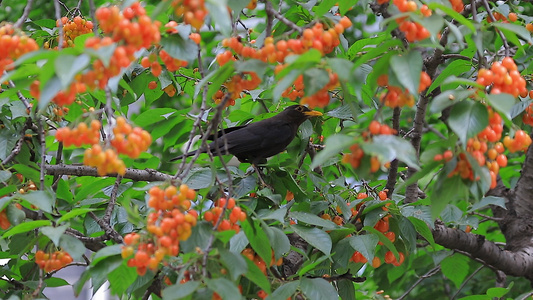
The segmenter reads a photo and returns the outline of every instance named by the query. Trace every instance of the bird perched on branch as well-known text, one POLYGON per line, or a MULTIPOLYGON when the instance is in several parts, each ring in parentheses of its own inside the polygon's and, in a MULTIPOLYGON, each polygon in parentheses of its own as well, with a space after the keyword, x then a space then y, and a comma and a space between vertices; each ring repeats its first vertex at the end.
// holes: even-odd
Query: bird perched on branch
POLYGON ((305 106, 299 105, 292 105, 273 117, 256 122, 241 126, 233 127, 222 130, 208 137, 212 142, 206 146, 194 151, 189 152, 172 159, 172 161, 195 155, 198 151, 206 154, 209 150, 213 155, 222 154, 231 154, 235 156, 242 162, 251 163, 255 168, 259 164, 266 162, 266 158, 270 157, 284 151, 295 137, 299 126, 306 120, 312 117, 321 116, 321 112, 311 110, 305 106))

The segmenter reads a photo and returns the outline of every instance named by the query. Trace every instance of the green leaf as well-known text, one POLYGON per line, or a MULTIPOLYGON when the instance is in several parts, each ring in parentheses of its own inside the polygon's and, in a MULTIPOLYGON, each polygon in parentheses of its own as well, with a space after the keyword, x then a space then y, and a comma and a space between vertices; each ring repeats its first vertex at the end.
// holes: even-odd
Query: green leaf
POLYGON ((440 112, 446 108, 451 106, 455 104, 460 101, 462 101, 472 95, 476 91, 472 90, 449 90, 441 93, 433 99, 431 103, 430 110, 431 113, 436 113, 440 112))
POLYGON ((302 70, 293 70, 280 80, 277 83, 274 88, 273 93, 273 99, 276 104, 279 100, 283 92, 288 88, 293 85, 294 81, 302 74, 302 70))
POLYGON ((280 223, 284 223, 285 217, 285 216, 287 213, 287 207, 282 207, 278 209, 273 211, 266 211, 269 213, 262 215, 264 214, 259 214, 259 217, 263 220, 276 220, 280 222, 280 223))
POLYGON ((467 276, 469 272, 469 258, 463 255, 457 254, 448 257, 442 260, 440 264, 441 265, 441 269, 444 275, 454 283, 457 288, 459 288, 467 276))
POLYGON ((455 104, 452 109, 448 120, 450 128, 456 133, 465 148, 468 139, 475 136, 488 125, 488 115, 487 108, 482 104, 478 102, 468 101, 462 101, 455 104))
POLYGON ((508 31, 517 34, 522 38, 528 43, 533 43, 533 41, 531 38, 531 33, 523 26, 515 24, 510 23, 494 22, 489 25, 491 25, 500 29, 504 29, 504 31, 508 31))
POLYGON ((200 282, 196 281, 189 281, 182 284, 178 283, 169 287, 165 288, 162 292, 162 299, 165 300, 174 300, 183 299, 196 291, 200 285, 200 282))
POLYGON ((404 87, 409 90, 410 93, 414 95, 418 94, 418 90, 420 81, 420 77, 422 69, 423 60, 420 51, 413 50, 405 55, 399 55, 391 57, 390 65, 396 77, 403 86, 404 87))
POLYGON ((267 266, 270 265, 271 260, 272 256, 272 248, 269 241, 268 237, 262 228, 258 221, 254 221, 247 219, 246 221, 241 223, 242 228, 251 245, 253 250, 264 260, 267 266))
POLYGON ((109 273, 108 278, 110 285, 110 287, 113 292, 113 294, 120 295, 124 294, 127 289, 133 284, 135 280, 138 276, 135 268, 128 267, 124 262, 117 268, 109 273))
POLYGON ((319 5, 314 7, 315 17, 317 18, 321 17, 331 9, 337 2, 336 0, 325 0, 319 2, 319 5))
POLYGON ((57 221, 58 225, 59 224, 80 215, 84 215, 88 212, 94 211, 98 209, 95 208, 77 208, 73 210, 60 217, 57 221))
POLYGON ((245 275, 245 277, 267 292, 269 294, 271 290, 271 286, 269 281, 263 273, 255 263, 249 259, 245 257, 245 260, 247 264, 247 268, 248 270, 245 275))
POLYGON ((191 40, 182 38, 180 35, 176 34, 168 37, 163 37, 160 43, 164 50, 172 57, 177 59, 184 60, 190 62, 194 61, 197 57, 198 53, 198 46, 191 40))
POLYGON ((329 255, 327 256, 322 256, 316 260, 310 261, 305 262, 303 266, 299 269, 297 274, 299 277, 303 276, 307 273, 313 270, 318 266, 322 264, 322 262, 326 260, 331 259, 331 256, 329 255))
POLYGON ((44 280, 47 288, 64 286, 71 285, 67 281, 61 278, 52 277, 44 280))
POLYGON ((483 198, 478 202, 476 203, 467 211, 470 212, 475 211, 479 209, 483 208, 489 205, 495 205, 504 208, 506 208, 505 201, 505 199, 501 197, 491 196, 487 196, 483 198))
POLYGON ((456 20, 461 24, 467 27, 472 33, 476 33, 476 28, 470 20, 465 18, 465 17, 448 6, 446 6, 437 2, 430 2, 429 4, 428 2, 428 7, 433 10, 435 10, 440 9, 455 20, 456 20))
POLYGON ((333 299, 338 299, 338 295, 336 291, 333 287, 331 283, 321 278, 314 278, 310 279, 305 277, 300 280, 300 285, 302 292, 306 295, 308 299, 314 300, 333 299))
POLYGON ((265 299, 267 300, 287 299, 292 296, 293 296, 297 289, 301 281, 297 280, 295 281, 291 281, 280 286, 271 294, 265 299))
POLYGON ((275 259, 279 259, 285 254, 289 252, 291 247, 290 242, 287 236, 281 229, 274 227, 264 226, 265 233, 268 235, 274 254, 275 259))
POLYGON ((17 164, 12 166, 17 172, 21 174, 26 178, 31 180, 34 182, 39 182, 40 174, 40 172, 30 166, 21 164, 17 164))
POLYGON ((268 64, 260 60, 256 59, 248 59, 250 60, 242 61, 237 61, 234 63, 235 69, 238 72, 255 72, 259 78, 263 78, 264 75, 266 71, 269 66, 268 64))
POLYGON ((497 287, 493 287, 495 288, 489 288, 486 293, 487 295, 488 296, 492 298, 500 298, 507 294, 510 290, 509 288, 497 287))
POLYGON ((379 241, 384 244, 384 246, 393 252, 396 257, 398 255, 397 250, 393 243, 381 232, 374 228, 369 226, 364 226, 363 229, 364 230, 374 234, 378 237, 379 241))
POLYGON ((468 296, 457 299, 460 300, 488 300, 493 298, 490 298, 485 295, 470 295, 472 296, 468 296))
POLYGON ((329 255, 331 251, 332 247, 332 242, 330 236, 325 232, 317 228, 310 228, 299 225, 291 225, 291 227, 295 232, 297 234, 308 243, 322 252, 327 255, 329 255))
POLYGON ((219 30, 225 37, 229 37, 231 33, 232 29, 231 19, 227 7, 227 0, 205 0, 205 4, 212 17, 212 21, 216 24, 215 28, 219 30))
POLYGON ((513 108, 516 103, 516 98, 509 94, 505 93, 499 94, 487 94, 486 98, 488 102, 491 106, 493 108, 509 121, 509 124, 512 118, 511 113, 513 108))
POLYGON ((375 250, 379 240, 378 236, 374 234, 367 234, 365 235, 359 235, 353 236, 348 238, 349 243, 353 249, 360 252, 370 263, 373 259, 375 254, 375 250))
POLYGON ((222 262, 226 267, 227 270, 229 270, 231 278, 234 282, 238 279, 240 275, 244 274, 248 271, 246 262, 244 257, 239 253, 234 253, 225 249, 220 249, 220 257, 222 262))
POLYGON ((7 216, 9 221, 12 225, 16 225, 20 224, 25 221, 26 215, 23 211, 19 209, 12 203, 7 206, 6 211, 7 216))
POLYGON ((79 240, 69 235, 63 234, 63 235, 60 239, 60 247, 64 250, 69 253, 74 260, 82 260, 82 255, 85 253, 86 249, 83 243, 79 240))
POLYGON ((311 96, 315 94, 323 88, 329 83, 329 76, 328 72, 323 69, 316 68, 312 68, 307 70, 303 74, 303 80, 305 88, 305 96, 311 96))
POLYGON ((345 300, 356 300, 356 294, 355 289, 354 282, 353 282, 349 280, 341 280, 337 282, 338 291, 339 293, 340 299, 345 300))
POLYGON ((336 134, 326 138, 325 143, 325 148, 316 155, 309 169, 313 169, 323 164, 328 160, 333 157, 339 155, 340 152, 347 148, 351 145, 355 143, 354 138, 346 135, 340 134, 336 134))
POLYGON ((169 119, 169 117, 175 114, 177 110, 170 108, 152 108, 145 111, 140 114, 135 118, 134 123, 141 127, 145 127, 153 124, 160 121, 169 119))
POLYGON ((12 236, 16 234, 27 232, 32 230, 38 228, 45 226, 49 226, 52 224, 50 220, 39 220, 35 221, 30 221, 19 224, 15 226, 3 234, 2 237, 5 238, 12 236))
POLYGON ((123 245, 120 245, 116 244, 118 245, 113 245, 105 247, 99 250, 95 254, 92 259, 91 265, 95 265, 97 264, 101 261, 108 257, 113 256, 119 255, 121 254, 123 245))
POLYGON ((366 143, 362 144, 363 151, 377 154, 382 162, 389 162, 395 159, 397 159, 405 163, 410 167, 418 170, 420 168, 417 163, 416 152, 411 143, 404 139, 394 135, 379 135, 374 137, 371 143, 366 143))
POLYGON ((323 227, 325 229, 334 229, 338 227, 336 224, 329 220, 326 220, 319 217, 313 214, 308 213, 304 212, 292 211, 289 215, 290 217, 307 224, 312 225, 323 227))
POLYGON ((51 213, 52 211, 52 205, 55 201, 54 200, 50 194, 44 191, 33 191, 26 194, 17 195, 17 197, 23 199, 39 208, 41 210, 45 212, 51 213))
POLYGON ((441 172, 435 181, 436 182, 433 188, 430 199, 431 199, 431 214, 434 219, 438 217, 443 210, 451 201, 458 200, 460 196, 464 196, 464 194, 468 192, 465 187, 460 176, 455 176, 449 177, 443 172, 441 172), (453 189, 449 187, 454 187, 453 189))
POLYGON ((68 227, 67 225, 63 225, 63 226, 54 227, 50 226, 43 227, 41 228, 41 232, 45 235, 57 246, 59 246, 59 242, 61 237, 68 227))
POLYGON ((339 80, 345 81, 349 81, 353 75, 353 62, 350 61, 346 59, 338 58, 328 58, 327 62, 331 69, 335 71, 339 78, 339 80))
POLYGON ((187 184, 191 189, 200 189, 209 187, 213 185, 215 179, 214 174, 211 168, 198 168, 190 171, 186 177, 184 178, 183 183, 187 184))
POLYGON ((5 182, 11 178, 12 173, 8 171, 2 170, 0 170, 0 182, 5 182))
POLYGON ((41 87, 41 91, 40 96, 38 103, 38 105, 39 111, 43 111, 49 103, 58 93, 62 88, 62 86, 61 82, 57 76, 54 76, 44 84, 44 87, 41 87))
POLYGON ((418 233, 428 241, 432 247, 436 246, 432 233, 427 223, 420 219, 412 216, 407 218, 409 219, 409 220, 413 225, 418 233))
POLYGON ((75 75, 79 72, 86 68, 90 62, 90 56, 86 54, 82 54, 78 56, 74 55, 61 55, 54 61, 55 71, 56 74, 59 78, 63 89, 67 89, 73 80, 75 75))

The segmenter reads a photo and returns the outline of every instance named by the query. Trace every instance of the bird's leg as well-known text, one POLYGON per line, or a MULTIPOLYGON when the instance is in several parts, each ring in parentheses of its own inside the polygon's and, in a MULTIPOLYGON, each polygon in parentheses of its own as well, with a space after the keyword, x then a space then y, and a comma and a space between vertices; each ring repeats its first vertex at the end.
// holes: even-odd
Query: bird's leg
POLYGON ((263 187, 271 187, 267 184, 266 184, 263 178, 264 174, 261 169, 260 167, 255 164, 252 164, 252 166, 257 174, 258 177, 263 187))

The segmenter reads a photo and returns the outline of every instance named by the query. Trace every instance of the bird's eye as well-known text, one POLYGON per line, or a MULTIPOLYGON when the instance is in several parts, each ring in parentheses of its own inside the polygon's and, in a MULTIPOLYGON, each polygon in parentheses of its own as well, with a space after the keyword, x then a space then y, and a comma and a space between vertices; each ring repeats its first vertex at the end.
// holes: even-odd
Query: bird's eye
POLYGON ((298 111, 303 111, 303 107, 301 106, 299 106, 295 109, 298 111))

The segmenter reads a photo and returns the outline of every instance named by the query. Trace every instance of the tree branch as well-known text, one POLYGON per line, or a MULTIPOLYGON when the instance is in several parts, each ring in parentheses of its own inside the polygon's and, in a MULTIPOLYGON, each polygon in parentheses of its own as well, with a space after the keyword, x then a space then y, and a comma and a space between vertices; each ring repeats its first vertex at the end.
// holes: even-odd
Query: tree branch
MULTIPOLYGON (((53 165, 45 164, 44 168, 45 168, 47 175, 59 176, 63 175, 80 176, 87 176, 100 177, 97 172, 97 169, 95 168, 82 165, 64 165, 66 164, 53 165)), ((163 181, 170 180, 171 176, 167 174, 156 171, 157 170, 149 169, 141 170, 128 168, 123 178, 130 179, 136 181, 163 181)), ((106 175, 106 176, 111 177, 117 177, 118 174, 115 173, 106 175)))
POLYGON ((458 229, 450 228, 446 227, 442 222, 436 221, 435 227, 432 231, 435 242, 447 248, 468 252, 472 257, 481 259, 489 266, 502 271, 506 274, 512 276, 525 277, 533 281, 533 247, 520 249, 520 251, 512 252, 501 248, 492 242, 485 240, 485 236, 468 233, 458 229))

